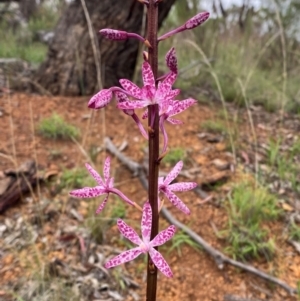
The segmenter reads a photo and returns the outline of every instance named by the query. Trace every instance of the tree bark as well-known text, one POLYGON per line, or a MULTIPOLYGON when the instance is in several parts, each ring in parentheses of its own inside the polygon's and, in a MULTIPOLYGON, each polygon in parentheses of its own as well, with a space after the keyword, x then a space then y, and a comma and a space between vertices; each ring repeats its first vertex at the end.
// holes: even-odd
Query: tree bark
MULTIPOLYGON (((46 61, 42 63, 35 76, 35 80, 48 91, 55 95, 91 95, 97 91, 97 81, 96 70, 91 41, 89 36, 87 24, 80 0, 76 0, 69 5, 63 14, 57 25, 54 38, 49 48, 46 61)), ((118 29, 141 34, 143 13, 143 5, 136 0, 85 0, 86 4, 91 20, 93 28, 96 33, 101 29, 106 28, 118 29)), ((101 70, 103 83, 105 87, 117 85, 120 78, 132 78, 137 58, 139 43, 137 40, 131 39, 124 41, 109 41, 96 34, 100 48, 101 58, 101 70)), ((165 0, 159 4, 160 11, 159 20, 159 26, 163 22, 175 0, 165 0)))

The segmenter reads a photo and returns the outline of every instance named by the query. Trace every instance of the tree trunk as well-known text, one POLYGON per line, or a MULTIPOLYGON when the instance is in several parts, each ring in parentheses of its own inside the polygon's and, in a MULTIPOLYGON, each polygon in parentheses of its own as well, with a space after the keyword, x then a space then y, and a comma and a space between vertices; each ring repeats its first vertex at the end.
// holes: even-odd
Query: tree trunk
MULTIPOLYGON (((90 95, 94 93, 98 90, 96 70, 91 41, 89 36, 87 24, 80 0, 76 0, 69 5, 59 21, 55 31, 55 36, 49 47, 47 59, 40 67, 35 76, 35 81, 53 94, 66 95, 90 95)), ((101 37, 97 32, 103 28, 110 28, 124 30, 130 32, 141 33, 143 13, 143 5, 136 0, 85 0, 92 24, 97 36, 101 54, 101 70, 103 83, 105 87, 117 85, 120 78, 132 78, 137 58, 139 42, 133 39, 125 41, 109 41, 101 37)), ((160 9, 159 24, 161 25, 175 0, 165 0, 160 4, 160 9)))

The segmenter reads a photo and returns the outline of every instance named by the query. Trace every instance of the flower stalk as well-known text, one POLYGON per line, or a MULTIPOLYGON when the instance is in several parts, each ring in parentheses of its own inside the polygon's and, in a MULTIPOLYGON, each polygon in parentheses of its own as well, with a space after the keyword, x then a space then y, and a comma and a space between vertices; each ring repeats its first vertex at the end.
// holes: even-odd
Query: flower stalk
MULTIPOLYGON (((150 238, 151 240, 158 234, 159 228, 158 199, 158 191, 159 153, 159 108, 158 104, 148 106, 148 119, 149 141, 148 145, 149 155, 149 176, 148 197, 150 205, 152 209, 152 226, 150 238)), ((152 47, 148 49, 148 61, 152 69, 155 81, 157 80, 158 62, 158 42, 157 38, 158 32, 158 3, 154 0, 150 0, 149 3, 147 17, 147 38, 152 47)), ((156 301, 157 281, 157 268, 154 264, 150 256, 148 254, 147 274, 147 278, 146 301, 156 301)))

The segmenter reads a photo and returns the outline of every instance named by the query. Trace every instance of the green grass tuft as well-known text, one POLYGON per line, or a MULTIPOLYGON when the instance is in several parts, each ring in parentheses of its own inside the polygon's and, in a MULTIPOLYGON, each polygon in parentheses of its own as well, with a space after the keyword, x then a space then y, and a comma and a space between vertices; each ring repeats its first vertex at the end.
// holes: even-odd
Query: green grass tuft
POLYGON ((43 136, 47 138, 56 139, 65 139, 78 138, 79 136, 79 130, 74 126, 69 124, 59 115, 55 113, 50 117, 42 120, 39 124, 38 128, 38 132, 43 136))
POLYGON ((254 187, 250 182, 245 182, 237 185, 229 196, 227 207, 229 218, 227 227, 222 233, 230 245, 225 250, 233 256, 233 257, 242 260, 247 260, 261 256, 268 260, 271 260, 275 252, 275 243, 270 237, 270 232, 268 228, 264 228, 264 222, 274 220, 279 218, 281 212, 277 205, 277 199, 272 195, 263 187, 254 187))
POLYGON ((170 150, 164 158, 163 162, 170 165, 173 165, 180 161, 180 160, 185 161, 186 159, 186 152, 183 148, 177 147, 179 148, 174 148, 170 150))

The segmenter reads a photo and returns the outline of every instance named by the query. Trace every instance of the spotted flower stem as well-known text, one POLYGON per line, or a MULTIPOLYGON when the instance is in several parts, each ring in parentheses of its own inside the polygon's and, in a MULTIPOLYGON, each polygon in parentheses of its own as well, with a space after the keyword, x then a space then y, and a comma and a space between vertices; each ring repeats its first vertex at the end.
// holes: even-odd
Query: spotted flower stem
MULTIPOLYGON (((152 211, 152 226, 150 238, 152 241, 159 231, 158 224, 159 220, 158 207, 158 191, 159 153, 159 108, 158 104, 148 105, 148 112, 149 116, 148 120, 149 132, 149 141, 148 145, 149 149, 149 182, 148 195, 149 201, 152 211)), ((157 38, 158 30, 158 3, 154 0, 149 0, 149 3, 147 15, 147 38, 152 47, 148 49, 148 61, 151 67, 155 79, 157 79, 158 61, 158 42, 157 38)), ((157 268, 148 254, 147 278, 146 301, 156 301, 157 281, 157 268)))

